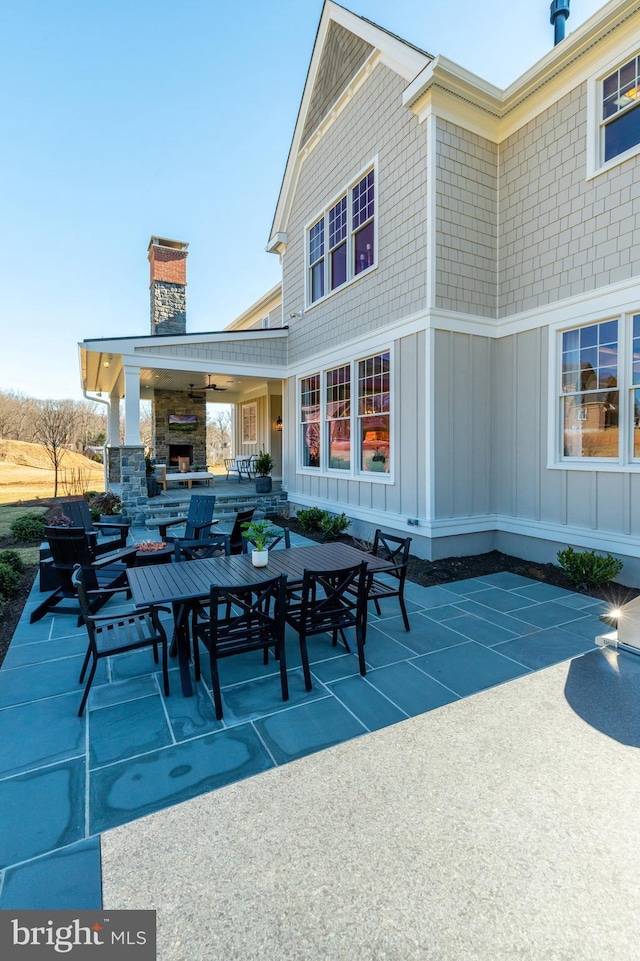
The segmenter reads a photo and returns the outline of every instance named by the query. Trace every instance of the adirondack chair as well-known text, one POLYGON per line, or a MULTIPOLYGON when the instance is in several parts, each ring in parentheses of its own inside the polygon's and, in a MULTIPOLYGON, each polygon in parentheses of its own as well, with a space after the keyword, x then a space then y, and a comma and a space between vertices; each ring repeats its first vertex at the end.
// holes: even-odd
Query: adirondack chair
POLYGON ((74 528, 46 527, 44 532, 52 554, 52 564, 58 579, 58 587, 31 613, 30 624, 38 621, 48 613, 78 613, 78 625, 83 622, 75 586, 72 581, 73 569, 79 564, 82 569, 87 589, 93 592, 92 613, 104 604, 115 590, 128 584, 126 573, 127 567, 135 565, 136 547, 131 547, 98 557, 89 535, 83 527, 74 528))
POLYGON ((174 541, 178 536, 182 539, 191 541, 200 539, 207 536, 211 528, 216 522, 213 518, 216 496, 209 494, 197 495, 193 494, 191 498, 187 515, 162 522, 159 526, 159 534, 162 540, 169 540, 174 541), (179 534, 167 536, 167 529, 172 526, 186 524, 184 531, 179 534))
POLYGON ((95 548, 98 554, 102 554, 125 548, 130 525, 130 523, 102 523, 93 521, 87 500, 83 499, 77 499, 62 501, 62 513, 68 517, 73 522, 74 526, 83 527, 87 532, 95 536, 95 548), (97 534, 105 535, 108 539, 101 541, 97 540, 97 534), (107 531, 111 535, 116 534, 116 536, 107 536, 107 531))

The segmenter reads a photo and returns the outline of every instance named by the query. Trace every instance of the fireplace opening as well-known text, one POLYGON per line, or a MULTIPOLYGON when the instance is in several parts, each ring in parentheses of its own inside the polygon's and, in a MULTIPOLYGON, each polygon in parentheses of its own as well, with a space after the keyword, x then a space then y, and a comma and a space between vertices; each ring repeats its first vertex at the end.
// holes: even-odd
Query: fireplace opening
POLYGON ((169 444, 169 466, 177 470, 179 466, 179 458, 185 457, 189 458, 190 463, 193 463, 193 445, 185 445, 169 444))

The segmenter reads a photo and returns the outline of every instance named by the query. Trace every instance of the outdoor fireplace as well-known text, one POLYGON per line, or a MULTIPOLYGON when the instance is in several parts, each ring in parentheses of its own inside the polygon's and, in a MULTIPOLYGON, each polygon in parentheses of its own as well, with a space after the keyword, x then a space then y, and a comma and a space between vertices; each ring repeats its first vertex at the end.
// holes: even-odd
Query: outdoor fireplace
POLYGON ((176 470, 179 468, 179 458, 187 457, 192 465, 193 463, 193 445, 179 444, 169 444, 169 457, 168 459, 169 467, 176 470))

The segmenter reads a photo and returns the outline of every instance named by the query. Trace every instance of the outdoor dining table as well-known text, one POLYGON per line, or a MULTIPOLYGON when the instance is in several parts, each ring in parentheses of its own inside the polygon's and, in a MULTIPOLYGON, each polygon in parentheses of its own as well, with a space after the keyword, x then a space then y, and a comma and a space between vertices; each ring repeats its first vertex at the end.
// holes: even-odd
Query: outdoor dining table
POLYGON ((305 569, 330 571, 366 562, 370 570, 381 571, 393 565, 389 562, 346 544, 337 542, 270 551, 267 567, 254 567, 249 554, 216 557, 155 566, 130 568, 127 573, 133 601, 136 606, 144 606, 171 603, 173 610, 178 657, 183 694, 188 697, 193 694, 189 666, 190 652, 188 617, 194 603, 209 597, 211 587, 248 586, 285 573, 289 587, 302 583, 305 569))

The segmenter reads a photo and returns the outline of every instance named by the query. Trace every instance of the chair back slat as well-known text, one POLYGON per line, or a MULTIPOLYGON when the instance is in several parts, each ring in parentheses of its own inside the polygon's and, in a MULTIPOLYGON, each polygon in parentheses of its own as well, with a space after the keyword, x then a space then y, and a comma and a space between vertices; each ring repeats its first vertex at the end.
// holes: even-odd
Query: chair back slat
POLYGON ((203 530, 203 525, 210 524, 213 518, 216 499, 216 495, 206 494, 192 495, 189 505, 184 535, 184 540, 193 540, 198 539, 202 536, 207 536, 207 530, 203 530))
POLYGON ((229 534, 223 533, 213 533, 204 538, 189 541, 185 538, 176 538, 174 542, 174 559, 176 563, 192 560, 210 558, 218 556, 230 556, 230 541, 229 534))

